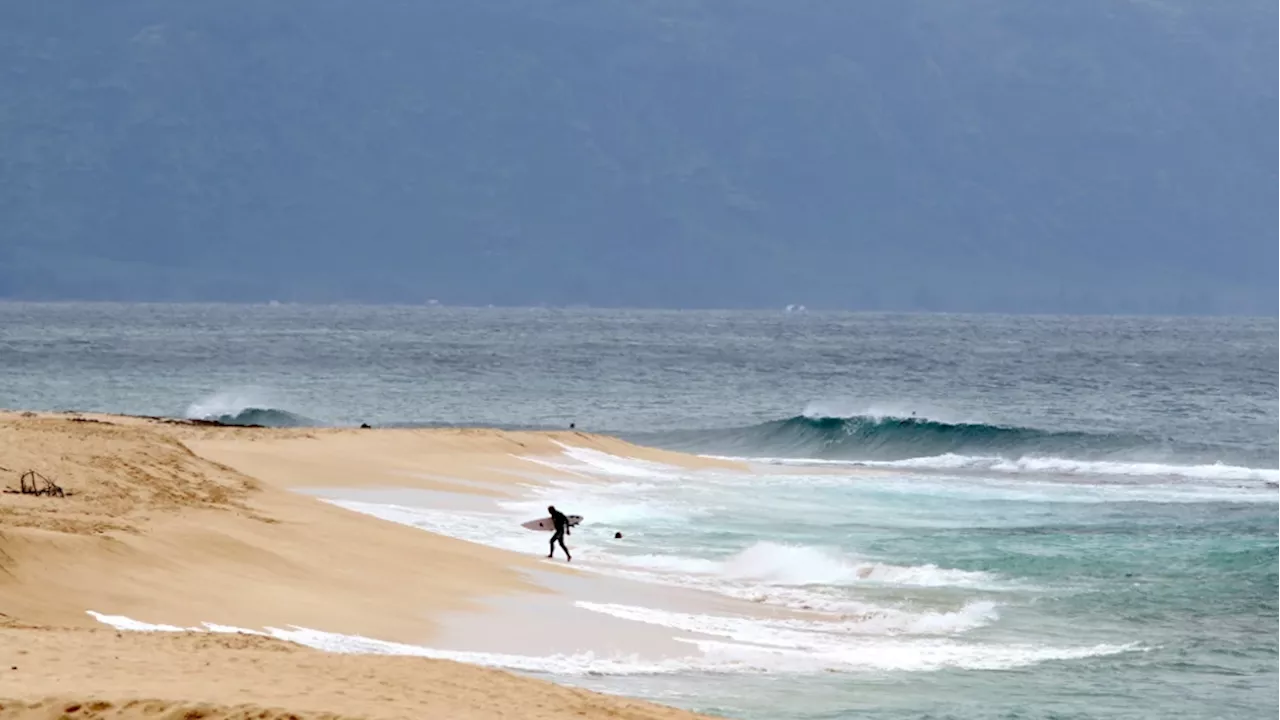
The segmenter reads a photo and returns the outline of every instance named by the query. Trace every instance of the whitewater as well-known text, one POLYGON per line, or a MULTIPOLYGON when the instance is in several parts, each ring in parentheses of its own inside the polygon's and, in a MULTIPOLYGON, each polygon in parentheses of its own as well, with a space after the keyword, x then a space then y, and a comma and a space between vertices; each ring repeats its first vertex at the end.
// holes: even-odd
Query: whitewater
MULTIPOLYGON (((1120 514, 1148 533, 1161 522, 1182 523, 1186 504, 1215 504, 1225 513, 1253 506, 1263 519, 1274 512, 1277 495, 1264 481, 1246 485, 1172 474, 1159 483, 1102 477, 1084 485, 1074 476, 1041 475, 1018 482, 980 477, 823 468, 756 466, 747 471, 690 470, 564 445, 561 456, 529 458, 553 471, 524 500, 499 502, 481 511, 465 511, 430 498, 397 504, 368 498, 331 500, 342 507, 458 538, 531 555, 542 553, 541 535, 531 539, 518 525, 552 502, 588 518, 571 538, 576 565, 608 576, 711 593, 764 606, 823 613, 822 621, 764 619, 747 615, 699 614, 624 604, 579 602, 577 607, 667 630, 719 637, 719 642, 695 641, 707 655, 697 662, 629 662, 627 672, 614 672, 616 659, 604 658, 598 674, 615 677, 612 682, 577 681, 603 689, 661 674, 665 697, 691 701, 718 687, 729 696, 735 674, 787 675, 800 686, 823 674, 938 673, 1012 669, 1115 657, 1144 657, 1166 651, 1167 636, 1144 627, 1118 631, 1111 615, 1083 619, 1070 607, 1076 597, 1114 595, 1115 610, 1129 606, 1124 596, 1153 579, 1150 570, 1095 577, 1026 564, 1025 556, 1115 532, 1107 526, 1120 514), (1013 551, 980 553, 934 542, 943 534, 972 543, 1013 537, 1013 551), (1099 503, 1109 506, 1105 522, 1093 513, 1099 503), (777 518, 803 520, 785 528, 777 518), (723 678, 709 685, 703 672, 723 678)), ((547 657, 541 666, 529 657, 496 661, 506 667, 551 669, 573 665, 563 657, 547 657)), ((1154 569, 1135 555, 1128 562, 1154 569)))
MULTIPOLYGON (((1277 329, 1274 319, 1072 318, 772 313, 181 306, 0 305, 0 399, 8 406, 166 415, 245 425, 575 427, 682 452, 742 460, 746 470, 690 470, 574 448, 539 458, 524 497, 481 503, 431 494, 334 493, 324 498, 347 509, 514 552, 545 556, 545 537, 518 527, 552 504, 587 518, 569 540, 575 564, 605 579, 648 589, 631 597, 577 597, 574 612, 639 624, 692 643, 688 658, 652 658, 602 654, 515 655, 450 648, 393 647, 307 628, 276 628, 271 633, 326 649, 451 657, 748 720, 952 717, 1272 718, 1277 714, 1277 329), (665 593, 694 593, 726 604, 701 607, 660 602, 665 593)), ((125 627, 142 619, 102 617, 125 627)))

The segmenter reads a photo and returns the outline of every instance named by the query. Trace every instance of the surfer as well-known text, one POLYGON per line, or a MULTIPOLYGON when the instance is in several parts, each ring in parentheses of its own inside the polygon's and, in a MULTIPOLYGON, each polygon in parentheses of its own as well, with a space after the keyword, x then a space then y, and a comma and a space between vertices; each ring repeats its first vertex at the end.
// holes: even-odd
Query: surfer
POLYGON ((554 549, 558 541, 564 553, 567 561, 571 561, 571 556, 567 548, 564 543, 564 536, 572 533, 568 530, 570 526, 568 517, 559 511, 553 506, 548 506, 547 509, 551 517, 554 527, 554 533, 550 540, 550 551, 548 557, 551 558, 554 556, 554 549))

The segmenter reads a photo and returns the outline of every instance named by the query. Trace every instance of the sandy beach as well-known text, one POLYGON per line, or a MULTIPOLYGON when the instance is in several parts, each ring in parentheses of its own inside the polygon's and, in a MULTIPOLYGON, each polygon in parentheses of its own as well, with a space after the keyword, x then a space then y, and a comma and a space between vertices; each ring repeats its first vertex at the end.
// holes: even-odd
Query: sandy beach
POLYGON ((732 463, 640 448, 609 437, 577 432, 549 433, 454 429, 291 429, 229 428, 134 417, 8 412, 0 414, 0 484, 17 489, 20 476, 31 469, 63 488, 65 497, 0 494, 0 666, 0 717, 446 717, 461 718, 524 717, 681 718, 695 715, 647 703, 587 692, 505 672, 431 658, 327 653, 273 638, 239 634, 118 632, 97 621, 89 611, 186 628, 209 622, 249 629, 301 627, 394 642, 422 644, 459 635, 448 618, 480 614, 509 599, 553 597, 556 583, 537 579, 578 573, 570 566, 457 540, 346 510, 294 490, 302 488, 414 488, 489 496, 511 495, 546 468, 524 458, 556 454, 568 445, 694 468, 732 463))

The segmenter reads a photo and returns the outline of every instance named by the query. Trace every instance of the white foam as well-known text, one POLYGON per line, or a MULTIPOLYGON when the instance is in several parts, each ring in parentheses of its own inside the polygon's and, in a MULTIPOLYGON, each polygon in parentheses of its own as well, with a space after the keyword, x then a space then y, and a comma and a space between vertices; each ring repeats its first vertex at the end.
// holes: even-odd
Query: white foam
MULTIPOLYGON (((992 587, 999 583, 987 574, 940 568, 930 565, 911 567, 864 561, 831 549, 761 542, 722 559, 683 557, 675 554, 611 555, 586 541, 575 549, 575 565, 616 577, 705 591, 749 601, 831 613, 842 622, 821 624, 825 632, 892 635, 960 633, 989 624, 997 618, 996 605, 989 601, 973 601, 958 610, 925 610, 875 606, 857 600, 848 593, 849 586, 874 585, 992 587)), ((344 501, 328 501, 337 505, 400 523, 486 545, 532 554, 544 552, 541 540, 501 515, 436 511, 431 509, 344 501)), ((738 622, 745 632, 762 619, 742 618, 738 622)), ((766 635, 780 630, 766 624, 754 631, 766 635)), ((675 625, 677 629, 692 629, 687 625, 675 625)))
MULTIPOLYGON (((867 461, 790 458, 707 457, 787 467, 866 468, 918 471, 910 477, 916 486, 897 485, 901 491, 925 495, 935 489, 944 494, 966 494, 977 488, 1001 488, 998 499, 1092 503, 1101 502, 1275 502, 1280 496, 1273 485, 1280 480, 1280 471, 1225 465, 1199 465, 1193 466, 1097 461, 1081 461, 1047 457, 1014 459, 948 454, 897 461, 867 461), (1066 478, 1099 478, 1099 482, 1039 482, 1026 476, 1035 474, 1060 476, 1066 478), (933 487, 916 481, 941 480, 970 483, 970 487, 933 487), (976 476, 986 471, 1005 478, 976 476), (1239 486, 1242 482, 1269 484, 1263 485, 1239 486), (967 474, 938 475, 947 472, 967 474)), ((813 487, 872 483, 874 478, 866 473, 828 474, 770 474, 759 479, 772 485, 799 484, 813 487)), ((735 478, 715 478, 716 483, 735 484, 735 478)))
POLYGON ((994 578, 987 573, 941 568, 934 565, 900 566, 864 561, 831 549, 762 541, 722 560, 647 555, 614 557, 615 562, 637 568, 671 572, 711 574, 727 580, 740 581, 744 580, 782 586, 883 584, 922 587, 956 586, 969 587, 986 587, 992 585, 994 578))
MULTIPOLYGON (((705 653, 732 653, 738 660, 752 664, 783 668, 791 672, 854 672, 874 670, 929 671, 951 668, 982 669, 1007 669, 1050 660, 1063 660, 1113 654, 1135 649, 1136 645, 1100 645, 1072 648, 1026 645, 998 645, 939 638, 889 637, 857 634, 865 630, 856 623, 818 623, 782 620, 762 621, 720 616, 686 614, 632 606, 578 602, 579 607, 625 619, 708 636, 727 638, 733 642, 695 638, 676 638, 696 645, 705 653)), ((978 612, 991 612, 987 607, 978 612)))
POLYGON ((506 514, 475 512, 469 512, 325 498, 320 498, 323 502, 388 521, 410 526, 430 532, 484 545, 517 552, 529 551, 536 543, 531 544, 532 535, 506 514))
POLYGON ((1280 470, 1253 468, 1223 464, 1178 465, 1146 462, 1096 461, 1067 459, 1048 456, 1030 456, 1017 459, 1010 459, 994 456, 971 456, 949 453, 940 455, 892 461, 807 459, 803 458, 724 458, 742 461, 781 465, 796 465, 870 467, 953 470, 958 469, 987 470, 1009 473, 1037 472, 1076 475, 1103 475, 1157 477, 1176 477, 1231 481, 1277 481, 1280 477, 1280 470))
MULTIPOLYGON (((531 490, 532 499, 500 500, 492 503, 492 511, 466 510, 372 502, 332 498, 320 498, 326 502, 350 510, 423 530, 501 549, 529 554, 546 553, 546 539, 520 526, 522 522, 545 516, 547 504, 562 504, 563 498, 572 498, 571 513, 584 516, 586 522, 596 526, 608 526, 621 523, 642 524, 652 527, 660 523, 681 523, 700 512, 693 509, 627 497, 644 489, 634 485, 613 484, 605 485, 558 483, 531 490)), ((577 529, 572 541, 590 547, 590 540, 577 529)))
POLYGON ((1048 457, 1027 457, 1016 460, 1004 460, 991 463, 991 469, 1004 472, 1051 472, 1069 474, 1091 474, 1145 476, 1168 476, 1230 481, 1267 481, 1276 482, 1280 477, 1280 470, 1260 469, 1228 465, 1220 463, 1192 465, 1173 465, 1144 462, 1085 461, 1048 457))
POLYGON ((206 622, 194 628, 141 622, 127 617, 87 611, 94 619, 120 630, 147 632, 201 632, 254 635, 272 637, 329 652, 345 654, 374 654, 414 656, 531 672, 561 675, 619 675, 675 673, 699 669, 696 663, 680 659, 653 661, 633 657, 599 657, 592 653, 542 656, 440 650, 421 646, 378 640, 360 636, 332 633, 295 626, 284 628, 269 627, 259 631, 206 622))
POLYGON ((171 625, 146 623, 134 620, 124 616, 102 614, 91 610, 86 612, 100 622, 111 626, 118 630, 137 631, 185 632, 192 629, 171 625))
MULTIPOLYGON (((822 548, 761 543, 723 559, 693 558, 673 554, 617 555, 609 554, 589 555, 581 562, 575 557, 575 563, 597 572, 626 579, 702 591, 749 602, 838 615, 855 615, 886 632, 895 632, 930 612, 870 605, 860 599, 857 588, 888 587, 919 588, 955 587, 971 590, 1004 592, 1025 587, 1018 583, 984 573, 942 568, 933 565, 903 566, 864 561, 822 548), (878 617, 879 627, 869 621, 878 617)), ((985 613, 985 599, 964 611, 981 620, 975 624, 961 618, 956 626, 976 627, 995 617, 985 613)))
POLYGON ((731 557, 723 563, 721 574, 728 578, 758 580, 779 585, 850 585, 865 581, 916 586, 971 585, 974 581, 986 579, 985 574, 942 569, 932 565, 908 567, 862 562, 828 549, 761 541, 731 557))
MULTIPOLYGON (((1062 648, 1016 645, 1005 646, 965 644, 947 640, 847 640, 838 642, 797 631, 764 639, 783 645, 676 638, 696 646, 701 654, 652 661, 633 656, 600 657, 593 653, 540 656, 443 650, 327 632, 294 626, 258 631, 211 623, 189 628, 141 622, 127 617, 86 611, 98 621, 121 630, 148 632, 192 632, 237 633, 272 637, 328 652, 348 654, 378 654, 424 657, 529 672, 568 676, 583 675, 643 675, 693 672, 754 673, 854 672, 872 670, 928 671, 947 668, 1004 669, 1050 660, 1062 660, 1113 654, 1135 649, 1134 645, 1099 645, 1077 648, 1062 648)), ((696 619, 703 616, 686 616, 650 611, 646 613, 617 609, 624 606, 603 606, 616 613, 629 613, 638 621, 670 627, 673 623, 699 627, 695 632, 706 635, 734 635, 740 632, 731 626, 696 619)))
POLYGON ((800 648, 837 642, 841 636, 954 635, 990 624, 998 618, 997 605, 989 601, 972 602, 955 611, 930 611, 918 612, 862 605, 861 611, 832 616, 827 620, 778 619, 681 613, 636 606, 578 601, 575 606, 628 620, 648 623, 685 631, 719 636, 750 643, 800 648))
MULTIPOLYGON (((1082 659, 1143 650, 1135 644, 1118 645, 1104 644, 1072 648, 1026 645, 989 645, 960 643, 946 640, 882 640, 855 643, 841 648, 813 649, 791 649, 736 645, 732 652, 743 662, 784 667, 792 673, 893 671, 906 672, 928 672, 954 668, 974 670, 1007 670, 1045 662, 1082 659)), ((727 651, 729 644, 716 641, 684 640, 694 644, 707 655, 727 651)))
MULTIPOLYGON (((658 571, 668 576, 676 574, 711 575, 730 581, 757 581, 769 585, 849 585, 863 583, 931 587, 944 586, 991 587, 992 577, 984 573, 941 568, 931 565, 908 567, 863 561, 826 549, 761 541, 722 561, 669 555, 609 555, 598 563, 640 570, 658 571)), ((679 476, 678 468, 561 444, 565 455, 580 463, 573 468, 627 478, 633 482, 596 487, 582 484, 555 483, 551 489, 537 492, 542 496, 567 494, 575 499, 575 511, 597 522, 634 522, 655 519, 679 519, 707 512, 636 498, 651 490, 662 489, 663 482, 679 476)), ((532 501, 505 503, 509 509, 535 509, 532 501)), ((758 476, 740 474, 706 478, 721 481, 732 477, 758 481, 758 476)), ((715 590, 725 590, 696 580, 677 583, 715 590)), ((681 495, 693 491, 690 483, 682 483, 681 495)), ((731 589, 727 594, 741 595, 731 589)))
POLYGON ((968 416, 960 416, 948 410, 929 404, 907 404, 896 402, 866 404, 850 400, 811 401, 801 413, 802 417, 815 420, 830 418, 852 419, 857 418, 868 418, 878 422, 887 419, 912 419, 951 424, 979 423, 984 421, 968 416))
MULTIPOLYGON (((901 566, 865 560, 831 549, 763 541, 723 558, 701 558, 659 553, 628 555, 612 552, 588 532, 580 532, 572 537, 576 566, 611 576, 704 591, 739 599, 794 608, 839 613, 865 612, 868 607, 849 597, 847 588, 861 586, 946 587, 1004 591, 1010 583, 986 573, 944 568, 933 565, 901 566)), ((520 527, 517 521, 531 519, 538 505, 521 514, 521 510, 507 508, 507 514, 449 511, 397 505, 326 499, 331 504, 375 517, 475 543, 532 556, 545 554, 545 539, 520 527)), ((617 509, 629 506, 617 503, 614 515, 626 515, 617 509)), ((597 519, 587 511, 584 516, 597 519)))
POLYGON ((530 489, 530 497, 518 500, 502 500, 497 502, 497 507, 525 520, 545 515, 547 504, 572 505, 572 512, 583 516, 595 525, 626 524, 644 524, 651 527, 655 523, 684 521, 691 517, 707 514, 707 509, 688 502, 688 493, 673 494, 665 492, 668 488, 665 484, 627 480, 604 484, 553 480, 540 487, 530 489))
POLYGON ((523 459, 577 475, 602 475, 613 477, 644 479, 675 480, 688 471, 674 466, 633 458, 618 456, 592 449, 569 445, 556 441, 562 449, 562 457, 550 458, 535 456, 523 456, 523 459))

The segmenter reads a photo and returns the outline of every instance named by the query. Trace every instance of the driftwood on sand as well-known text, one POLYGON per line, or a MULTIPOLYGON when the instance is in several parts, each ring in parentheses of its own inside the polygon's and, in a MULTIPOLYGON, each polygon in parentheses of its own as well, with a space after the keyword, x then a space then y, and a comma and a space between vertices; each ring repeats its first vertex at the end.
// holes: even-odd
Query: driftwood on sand
POLYGON ((4 492, 10 494, 17 494, 56 497, 62 498, 72 494, 66 491, 52 480, 34 470, 28 470, 20 475, 20 489, 5 488, 4 492))

